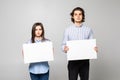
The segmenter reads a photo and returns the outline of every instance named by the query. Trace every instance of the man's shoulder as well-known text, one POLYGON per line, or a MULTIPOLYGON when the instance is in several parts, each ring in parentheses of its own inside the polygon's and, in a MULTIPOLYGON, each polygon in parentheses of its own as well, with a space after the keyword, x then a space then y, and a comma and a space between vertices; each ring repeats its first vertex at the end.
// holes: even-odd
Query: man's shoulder
POLYGON ((67 27, 66 30, 72 29, 74 25, 71 25, 67 27))
POLYGON ((68 33, 72 28, 72 26, 67 26, 69 27, 65 28, 65 32, 68 33))
POLYGON ((86 30, 87 29, 91 30, 91 27, 87 25, 84 24, 83 26, 86 30))

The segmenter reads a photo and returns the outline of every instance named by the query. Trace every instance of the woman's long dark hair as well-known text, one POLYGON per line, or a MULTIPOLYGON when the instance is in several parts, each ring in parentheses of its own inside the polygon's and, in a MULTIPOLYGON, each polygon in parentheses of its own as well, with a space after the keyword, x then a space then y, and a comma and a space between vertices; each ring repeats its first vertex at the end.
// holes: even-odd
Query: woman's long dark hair
POLYGON ((31 35, 31 39, 32 43, 35 43, 35 31, 37 26, 41 26, 42 31, 41 38, 42 36, 42 41, 46 40, 45 39, 44 34, 44 28, 42 23, 38 22, 36 24, 35 22, 33 26, 32 27, 31 35))

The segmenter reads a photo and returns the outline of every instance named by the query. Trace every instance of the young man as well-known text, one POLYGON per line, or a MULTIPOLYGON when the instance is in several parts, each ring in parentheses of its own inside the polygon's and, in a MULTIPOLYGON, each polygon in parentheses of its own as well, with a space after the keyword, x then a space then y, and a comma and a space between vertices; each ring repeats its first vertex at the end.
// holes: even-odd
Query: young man
MULTIPOLYGON (((92 39, 93 37, 93 32, 91 28, 84 25, 83 23, 85 20, 85 14, 83 9, 79 7, 75 7, 77 8, 74 8, 70 15, 71 15, 71 20, 73 23, 73 25, 72 25, 65 30, 63 41, 63 46, 62 44, 63 50, 66 54, 69 49, 68 45, 67 47, 66 45, 66 41, 75 40, 79 40, 92 39)), ((68 64, 68 72, 69 80, 77 80, 78 76, 79 75, 81 79, 82 80, 89 80, 89 59, 85 59, 87 60, 77 60, 69 61, 68 64)), ((97 49, 95 46, 95 50, 97 51, 97 49)))

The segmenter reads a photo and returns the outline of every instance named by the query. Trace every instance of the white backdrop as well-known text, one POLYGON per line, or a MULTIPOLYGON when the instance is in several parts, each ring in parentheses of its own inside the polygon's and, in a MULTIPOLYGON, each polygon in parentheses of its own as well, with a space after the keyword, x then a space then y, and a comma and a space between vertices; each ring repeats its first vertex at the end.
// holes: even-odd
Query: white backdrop
POLYGON ((22 44, 29 39, 30 39, 31 35, 31 29, 32 25, 36 22, 42 22, 45 28, 45 36, 50 39, 54 43, 55 55, 55 61, 53 61, 49 62, 50 66, 50 80, 68 80, 67 73, 67 61, 66 56, 61 50, 61 46, 63 35, 64 29, 70 25, 71 24, 70 15, 69 15, 73 8, 79 6, 84 8, 86 13, 86 24, 92 28, 94 32, 95 35, 94 35, 97 40, 97 44, 99 48, 98 60, 91 60, 90 75, 90 80, 120 80, 120 61, 120 57, 119 59, 120 53, 119 55, 120 51, 119 49, 120 47, 119 43, 120 39, 119 33, 120 35, 120 23, 119 25, 120 17, 119 15, 120 13, 119 5, 120 1, 118 0, 0 0, 0 53, 0 80, 30 80, 28 70, 28 65, 24 64, 22 54, 21 55, 22 49, 22 44))

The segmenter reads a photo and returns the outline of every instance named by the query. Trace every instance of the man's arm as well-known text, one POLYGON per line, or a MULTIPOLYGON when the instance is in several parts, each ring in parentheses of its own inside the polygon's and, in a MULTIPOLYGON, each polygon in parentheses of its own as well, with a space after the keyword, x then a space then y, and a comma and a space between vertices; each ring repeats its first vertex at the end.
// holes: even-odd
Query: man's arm
POLYGON ((66 46, 66 42, 68 41, 68 32, 69 31, 65 30, 63 39, 62 48, 63 52, 67 53, 68 49, 69 50, 68 46, 66 46))

